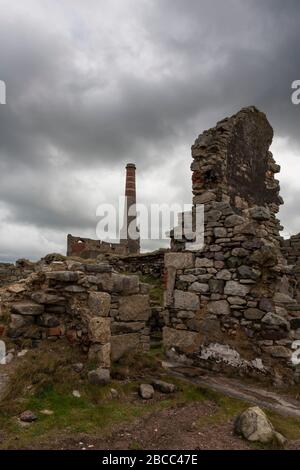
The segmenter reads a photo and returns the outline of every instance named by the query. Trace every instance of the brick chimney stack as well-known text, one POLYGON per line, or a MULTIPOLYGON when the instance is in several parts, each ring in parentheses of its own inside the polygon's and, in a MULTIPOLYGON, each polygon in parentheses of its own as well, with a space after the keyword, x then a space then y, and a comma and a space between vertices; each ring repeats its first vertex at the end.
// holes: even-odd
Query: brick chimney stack
POLYGON ((127 224, 123 228, 121 232, 121 239, 122 243, 126 243, 128 247, 128 253, 140 253, 140 237, 136 240, 132 239, 129 235, 129 226, 132 228, 136 228, 136 212, 134 208, 131 207, 136 205, 136 166, 132 163, 128 163, 126 166, 126 175, 125 192, 125 196, 127 203, 127 224))

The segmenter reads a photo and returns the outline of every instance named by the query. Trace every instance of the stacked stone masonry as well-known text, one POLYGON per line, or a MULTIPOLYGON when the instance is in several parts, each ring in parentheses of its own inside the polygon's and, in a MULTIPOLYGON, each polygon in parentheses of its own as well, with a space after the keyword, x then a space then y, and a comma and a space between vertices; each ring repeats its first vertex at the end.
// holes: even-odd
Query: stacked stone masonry
POLYGON ((172 239, 172 252, 165 255, 165 303, 169 317, 168 324, 164 329, 164 345, 167 352, 179 360, 226 373, 259 377, 287 383, 298 382, 300 370, 292 361, 292 343, 300 338, 300 307, 297 300, 297 286, 293 285, 295 267, 289 266, 285 257, 289 251, 288 261, 299 262, 299 241, 294 240, 283 243, 279 233, 282 227, 276 217, 282 200, 279 194, 279 183, 275 176, 280 170, 269 150, 272 141, 273 131, 265 115, 253 107, 242 110, 234 116, 218 123, 216 127, 200 135, 192 147, 192 164, 194 205, 204 204, 204 248, 195 252, 186 252, 184 242, 172 239), (290 246, 295 250, 292 256, 290 246))
POLYGON ((139 281, 138 276, 118 274, 107 263, 86 264, 70 260, 56 261, 49 264, 40 264, 40 269, 24 280, 1 289, 0 334, 3 338, 8 337, 21 347, 28 346, 36 346, 43 340, 55 340, 65 337, 72 343, 81 347, 100 368, 109 369, 111 361, 117 361, 125 354, 131 351, 147 351, 149 347, 149 329, 147 325, 150 315, 149 286, 139 281))

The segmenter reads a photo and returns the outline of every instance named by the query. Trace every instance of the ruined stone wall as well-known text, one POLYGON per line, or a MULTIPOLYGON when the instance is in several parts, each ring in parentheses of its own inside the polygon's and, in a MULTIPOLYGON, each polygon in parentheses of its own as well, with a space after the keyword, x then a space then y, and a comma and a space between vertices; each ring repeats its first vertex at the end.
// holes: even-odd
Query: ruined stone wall
POLYGON ((193 253, 184 251, 184 243, 172 240, 173 253, 165 254, 166 280, 165 302, 169 312, 169 324, 164 329, 164 345, 167 351, 201 366, 240 375, 244 374, 283 380, 287 383, 298 379, 299 370, 292 364, 292 342, 300 337, 300 327, 296 305, 288 283, 289 269, 281 251, 279 232, 281 228, 276 216, 282 201, 279 195, 279 184, 274 176, 280 169, 269 150, 272 141, 273 131, 264 114, 252 107, 244 109, 234 116, 218 123, 216 127, 200 135, 192 147, 193 164, 192 162, 194 204, 204 204, 205 215, 204 234, 205 244, 203 249, 193 253))
POLYGON ((31 273, 35 271, 36 267, 35 263, 30 262, 25 260, 20 260, 15 263, 17 264, 9 263, 0 263, 0 287, 7 285, 28 277, 31 273))
POLYGON ((0 320, 0 333, 21 347, 38 345, 43 340, 56 340, 65 336, 71 343, 79 345, 86 351, 90 359, 96 361, 99 367, 109 369, 111 360, 115 361, 131 350, 138 351, 145 351, 149 349, 149 329, 147 325, 150 315, 150 307, 148 286, 140 282, 138 276, 128 276, 114 272, 108 264, 86 264, 68 260, 63 262, 54 262, 48 266, 45 266, 25 280, 0 290, 1 303, 0 320))
POLYGON ((117 269, 118 271, 132 273, 136 273, 144 275, 149 275, 152 277, 159 279, 159 278, 163 279, 164 269, 164 255, 168 250, 163 249, 153 252, 127 256, 115 257, 108 257, 109 263, 117 269))
MULTIPOLYGON (((297 304, 300 304, 300 239, 300 234, 292 236, 290 239, 281 239, 281 251, 284 257, 286 258, 289 269, 287 275, 288 280, 289 284, 289 291, 293 297, 297 300, 297 304)), ((298 308, 294 307, 294 310, 300 310, 300 305, 298 308)))
POLYGON ((98 255, 109 253, 113 254, 124 255, 128 253, 128 248, 126 243, 108 243, 103 241, 90 239, 81 237, 75 237, 69 234, 67 238, 67 256, 75 256, 80 257, 86 259, 96 259, 98 255))

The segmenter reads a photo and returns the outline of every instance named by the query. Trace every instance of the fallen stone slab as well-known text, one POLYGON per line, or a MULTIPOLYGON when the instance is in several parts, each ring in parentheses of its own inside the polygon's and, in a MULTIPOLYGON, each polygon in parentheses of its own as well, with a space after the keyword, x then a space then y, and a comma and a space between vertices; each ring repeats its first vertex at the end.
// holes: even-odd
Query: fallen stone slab
POLYGON ((169 394, 174 393, 176 389, 175 385, 164 381, 158 380, 154 380, 152 383, 152 384, 154 388, 162 393, 169 394))

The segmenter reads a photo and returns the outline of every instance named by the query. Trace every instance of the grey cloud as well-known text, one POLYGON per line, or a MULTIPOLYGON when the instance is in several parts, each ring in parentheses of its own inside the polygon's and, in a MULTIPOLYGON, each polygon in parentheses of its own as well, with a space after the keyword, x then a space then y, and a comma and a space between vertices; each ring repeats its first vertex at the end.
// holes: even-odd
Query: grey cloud
MULTIPOLYGON (((99 177, 99 186, 103 175, 115 185, 107 196, 113 200, 123 191, 123 166, 128 161, 135 161, 142 176, 160 166, 168 177, 153 181, 153 193, 160 195, 162 202, 171 194, 182 203, 190 193, 190 145, 202 130, 214 125, 216 121, 237 111, 240 107, 254 104, 266 112, 278 136, 289 137, 289 146, 300 150, 298 132, 300 107, 293 106, 290 99, 292 81, 300 78, 299 34, 300 2, 296 0, 250 0, 243 2, 236 0, 188 0, 164 0, 157 2, 146 0, 137 3, 130 0, 114 1, 102 8, 99 2, 72 2, 72 6, 65 0, 52 7, 33 0, 23 0, 35 15, 26 15, 22 6, 14 6, 14 13, 8 1, 2 0, 2 15, 0 21, 1 78, 7 82, 8 104, 0 107, 0 199, 8 211, 1 224, 17 223, 42 231, 57 230, 61 241, 67 231, 91 230, 95 223, 94 212, 97 197, 97 183, 87 183, 86 196, 83 187, 86 178, 76 185, 76 176, 88 176, 92 168, 99 177), (184 164, 186 169, 178 171, 184 164)), ((295 219, 297 208, 283 208, 283 217, 289 227, 296 227, 290 220, 295 219)), ((285 182, 284 191, 289 200, 293 197, 293 190, 285 182)), ((149 200, 142 187, 138 197, 149 200)), ((5 243, 0 237, 0 253, 5 243)), ((99 188, 99 203, 103 196, 99 188)))

